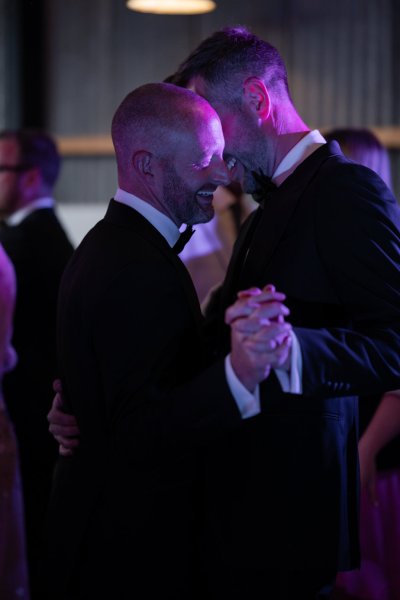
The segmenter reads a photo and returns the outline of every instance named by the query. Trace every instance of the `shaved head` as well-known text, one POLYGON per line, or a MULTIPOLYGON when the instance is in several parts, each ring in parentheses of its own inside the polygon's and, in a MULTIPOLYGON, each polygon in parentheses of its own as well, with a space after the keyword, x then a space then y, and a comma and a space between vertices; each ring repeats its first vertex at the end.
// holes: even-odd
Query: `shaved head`
POLYGON ((115 113, 112 124, 112 137, 116 153, 119 187, 147 202, 170 218, 178 227, 183 223, 191 224, 209 221, 215 213, 212 206, 213 194, 218 185, 229 183, 230 179, 223 159, 224 139, 220 119, 208 102, 193 92, 168 83, 146 84, 128 94, 115 113))
POLYGON ((123 172, 130 167, 132 155, 139 150, 146 150, 160 156, 166 157, 172 154, 175 148, 204 122, 204 118, 215 114, 210 105, 202 98, 190 91, 168 83, 145 84, 128 94, 117 109, 112 122, 112 137, 119 171, 123 172))

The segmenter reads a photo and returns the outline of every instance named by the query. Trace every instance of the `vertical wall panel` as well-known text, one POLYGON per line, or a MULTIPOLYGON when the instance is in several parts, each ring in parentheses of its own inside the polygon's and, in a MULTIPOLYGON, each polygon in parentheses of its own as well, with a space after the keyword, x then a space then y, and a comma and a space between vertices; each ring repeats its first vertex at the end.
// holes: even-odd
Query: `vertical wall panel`
POLYGON ((308 0, 293 6, 294 16, 291 22, 292 29, 290 38, 296 51, 290 53, 289 69, 291 73, 293 94, 302 114, 315 125, 374 125, 390 124, 392 120, 391 110, 394 87, 392 64, 391 18, 391 0, 337 0, 333 3, 324 3, 308 0))
POLYGON ((6 20, 6 0, 0 0, 0 127, 3 128, 6 126, 7 118, 7 111, 6 107, 7 99, 6 93, 7 83, 7 62, 6 58, 7 50, 6 29, 9 25, 6 20))
POLYGON ((14 128, 20 126, 21 114, 20 81, 20 54, 19 50, 20 32, 19 14, 20 6, 20 2, 16 0, 0 0, 0 129, 9 128, 14 128))

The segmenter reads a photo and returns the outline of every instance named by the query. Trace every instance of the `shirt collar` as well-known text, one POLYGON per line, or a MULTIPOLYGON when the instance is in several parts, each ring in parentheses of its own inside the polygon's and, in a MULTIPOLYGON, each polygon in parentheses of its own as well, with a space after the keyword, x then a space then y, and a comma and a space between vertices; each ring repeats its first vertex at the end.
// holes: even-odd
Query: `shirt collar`
POLYGON ((49 197, 43 197, 37 199, 33 201, 28 205, 16 211, 5 219, 5 222, 10 226, 16 226, 20 224, 28 215, 34 212, 39 209, 48 208, 54 208, 55 203, 53 198, 49 197))
POLYGON ((123 190, 118 188, 114 197, 114 200, 132 208, 138 212, 157 229, 157 230, 166 240, 170 247, 173 247, 179 238, 180 233, 178 228, 172 220, 147 202, 142 200, 136 196, 123 190))
POLYGON ((297 166, 322 145, 326 143, 325 139, 318 130, 314 130, 307 133, 288 153, 279 164, 272 176, 271 180, 275 183, 276 179, 280 178, 280 184, 295 170, 297 166))

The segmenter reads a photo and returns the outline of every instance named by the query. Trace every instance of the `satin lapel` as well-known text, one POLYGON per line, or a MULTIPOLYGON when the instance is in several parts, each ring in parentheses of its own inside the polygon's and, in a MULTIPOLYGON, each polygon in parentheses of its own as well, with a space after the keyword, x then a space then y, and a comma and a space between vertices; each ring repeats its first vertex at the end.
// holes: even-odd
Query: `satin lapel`
POLYGON ((274 282, 265 281, 265 271, 304 192, 308 187, 314 178, 322 164, 334 154, 340 154, 340 150, 337 144, 333 142, 322 146, 301 163, 293 173, 285 180, 281 186, 271 193, 269 198, 265 203, 261 219, 256 228, 250 244, 243 271, 243 275, 240 279, 240 288, 244 289, 256 285, 261 286, 274 282))
POLYGON ((105 220, 109 220, 118 225, 126 228, 130 228, 135 235, 139 235, 158 248, 163 257, 173 265, 178 274, 183 287, 190 307, 195 320, 199 327, 201 327, 203 320, 199 303, 198 297, 189 273, 184 265, 177 255, 168 244, 164 237, 139 213, 133 209, 121 203, 111 200, 109 207, 105 216, 105 220))
POLYGON ((255 222, 261 220, 263 209, 260 207, 251 214, 243 224, 233 250, 231 259, 229 263, 223 286, 221 297, 221 306, 223 310, 232 303, 234 295, 236 292, 235 285, 234 285, 241 268, 243 259, 247 251, 249 245, 251 241, 252 233, 255 222))
POLYGON ((242 276, 239 281, 240 286, 245 288, 257 285, 265 285, 271 282, 260 280, 277 246, 296 207, 303 189, 303 184, 300 182, 289 190, 279 188, 273 192, 264 207, 262 215, 252 238, 246 258, 242 276))

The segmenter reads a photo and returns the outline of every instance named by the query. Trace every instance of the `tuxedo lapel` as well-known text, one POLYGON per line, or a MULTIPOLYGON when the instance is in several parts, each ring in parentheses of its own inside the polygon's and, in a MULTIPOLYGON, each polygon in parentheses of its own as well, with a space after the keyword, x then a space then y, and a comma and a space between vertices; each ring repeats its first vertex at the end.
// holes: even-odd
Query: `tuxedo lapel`
POLYGON ((268 265, 306 188, 308 187, 323 163, 334 155, 341 154, 336 141, 322 146, 301 163, 291 175, 284 181, 282 185, 271 192, 263 207, 258 209, 254 214, 255 222, 246 223, 246 230, 242 230, 233 255, 224 284, 221 299, 222 311, 235 299, 236 293, 240 290, 255 286, 261 286, 271 283, 265 279, 268 265))
POLYGON ((248 251, 254 231, 255 227, 262 217, 263 209, 260 207, 252 213, 251 213, 242 226, 240 233, 234 246, 231 259, 229 263, 226 275, 224 280, 221 298, 221 305, 224 309, 232 303, 235 294, 237 290, 237 281, 239 277, 245 256, 248 251))
POLYGON ((226 275, 221 300, 222 310, 226 309, 234 300, 238 291, 258 285, 264 285, 268 283, 259 281, 277 245, 296 206, 299 197, 295 189, 289 194, 277 187, 270 195, 264 206, 259 208, 251 215, 252 219, 247 223, 246 229, 241 232, 226 275))
POLYGON ((132 235, 140 236, 157 248, 164 259, 169 261, 174 267, 178 273, 190 307, 194 318, 200 330, 203 324, 203 320, 197 295, 190 275, 180 258, 154 226, 138 212, 132 208, 121 203, 111 200, 105 216, 105 221, 109 221, 121 227, 132 229, 132 235))
POLYGON ((240 289, 244 289, 255 286, 265 285, 270 282, 261 279, 270 260, 275 250, 279 243, 298 202, 303 186, 297 185, 292 187, 289 191, 278 188, 271 194, 263 209, 261 218, 255 230, 249 245, 248 251, 245 257, 241 270, 241 275, 238 282, 240 289))

